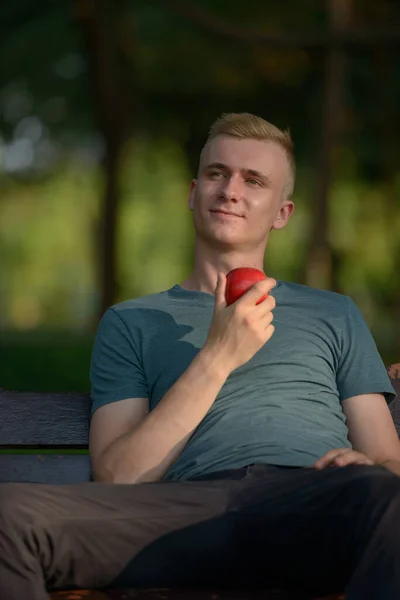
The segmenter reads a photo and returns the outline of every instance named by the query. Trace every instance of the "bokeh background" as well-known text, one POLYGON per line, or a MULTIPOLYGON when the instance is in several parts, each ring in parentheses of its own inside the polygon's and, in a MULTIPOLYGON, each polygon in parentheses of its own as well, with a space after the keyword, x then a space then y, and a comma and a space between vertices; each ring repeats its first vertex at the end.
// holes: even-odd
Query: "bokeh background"
POLYGON ((223 112, 253 112, 292 132, 298 173, 294 199, 297 210, 286 229, 272 234, 265 258, 265 272, 271 276, 346 294, 356 301, 370 327, 386 365, 400 360, 400 179, 399 149, 400 129, 400 2, 385 0, 246 0, 69 0, 7 0, 0 9, 0 387, 17 390, 52 391, 88 391, 90 356, 97 323, 108 306, 126 299, 164 290, 186 279, 192 268, 194 234, 186 197, 210 124, 223 112))

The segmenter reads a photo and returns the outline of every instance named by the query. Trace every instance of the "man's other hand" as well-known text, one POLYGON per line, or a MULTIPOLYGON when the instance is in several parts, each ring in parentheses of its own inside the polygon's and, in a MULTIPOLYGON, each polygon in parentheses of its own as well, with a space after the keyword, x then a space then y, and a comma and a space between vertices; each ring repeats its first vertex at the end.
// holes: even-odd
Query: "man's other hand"
POLYGON ((364 454, 349 448, 338 448, 329 451, 320 458, 314 463, 313 467, 317 469, 323 469, 327 467, 344 467, 352 464, 367 465, 372 465, 375 463, 364 454))

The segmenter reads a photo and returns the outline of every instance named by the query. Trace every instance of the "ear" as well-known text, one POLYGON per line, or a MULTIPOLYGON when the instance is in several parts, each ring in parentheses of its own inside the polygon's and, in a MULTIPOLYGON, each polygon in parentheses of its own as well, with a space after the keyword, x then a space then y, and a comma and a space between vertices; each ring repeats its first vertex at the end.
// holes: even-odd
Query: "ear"
POLYGON ((190 210, 194 210, 194 206, 195 190, 197 183, 197 179, 193 179, 191 182, 190 187, 189 197, 188 201, 188 205, 190 210))
POLYGON ((287 224, 295 209, 294 203, 290 200, 285 200, 281 205, 279 211, 272 228, 276 230, 283 229, 287 224))

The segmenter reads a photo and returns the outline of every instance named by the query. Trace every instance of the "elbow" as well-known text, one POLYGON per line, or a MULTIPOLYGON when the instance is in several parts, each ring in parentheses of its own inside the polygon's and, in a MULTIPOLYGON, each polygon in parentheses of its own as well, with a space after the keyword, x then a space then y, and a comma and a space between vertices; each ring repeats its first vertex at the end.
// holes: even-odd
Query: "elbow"
POLYGON ((91 471, 92 469, 92 478, 94 482, 117 484, 133 484, 138 483, 138 478, 136 474, 131 472, 129 473, 125 472, 111 464, 107 461, 103 459, 103 460, 97 462, 92 462, 91 471))
POLYGON ((162 476, 157 469, 154 469, 143 472, 127 472, 103 468, 103 469, 93 473, 94 481, 117 484, 130 484, 153 483, 161 480, 162 476))
POLYGON ((91 459, 91 465, 93 481, 105 483, 124 484, 135 484, 155 482, 162 480, 167 469, 165 465, 159 465, 148 467, 144 465, 140 468, 131 461, 128 463, 121 460, 112 460, 112 457, 106 452, 95 460, 91 459))
POLYGON ((135 484, 139 482, 136 477, 123 473, 113 472, 98 469, 98 470, 92 472, 93 480, 95 482, 115 484, 135 484))

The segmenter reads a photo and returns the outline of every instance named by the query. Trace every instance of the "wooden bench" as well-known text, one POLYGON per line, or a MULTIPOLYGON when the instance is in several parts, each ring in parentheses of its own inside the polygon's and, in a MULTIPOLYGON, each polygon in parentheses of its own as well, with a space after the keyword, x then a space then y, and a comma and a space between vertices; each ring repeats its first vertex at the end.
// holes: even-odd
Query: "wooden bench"
MULTIPOLYGON (((71 393, 38 393, 9 391, 0 388, 0 483, 9 482, 28 482, 54 484, 72 484, 91 480, 90 462, 88 453, 89 423, 91 400, 89 394, 71 393)), ((253 600, 305 600, 306 596, 300 594, 292 595, 283 591, 255 592, 208 590, 105 590, 80 590, 52 592, 50 597, 54 600, 140 600, 226 600, 235 598, 253 600)), ((389 406, 400 437, 400 363, 387 368, 399 397, 389 406)))

